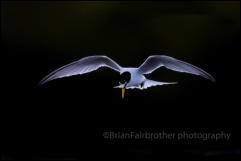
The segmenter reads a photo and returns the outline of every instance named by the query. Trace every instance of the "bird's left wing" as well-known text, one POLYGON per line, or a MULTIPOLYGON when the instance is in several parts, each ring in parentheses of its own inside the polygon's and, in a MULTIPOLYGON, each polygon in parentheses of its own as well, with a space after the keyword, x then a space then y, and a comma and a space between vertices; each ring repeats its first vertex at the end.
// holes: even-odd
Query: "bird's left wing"
POLYGON ((146 60, 138 69, 138 71, 142 74, 148 74, 152 72, 158 68, 163 66, 171 70, 188 73, 201 76, 212 81, 215 81, 215 79, 209 74, 203 70, 193 65, 183 61, 167 56, 163 55, 152 55, 154 56, 149 56, 146 60))
POLYGON ((120 72, 121 68, 117 63, 108 57, 106 56, 87 56, 89 57, 85 57, 79 60, 66 65, 62 67, 57 69, 49 74, 40 81, 39 84, 43 84, 51 80, 59 78, 66 77, 74 75, 82 74, 94 71, 101 67, 108 67, 119 72, 120 72))

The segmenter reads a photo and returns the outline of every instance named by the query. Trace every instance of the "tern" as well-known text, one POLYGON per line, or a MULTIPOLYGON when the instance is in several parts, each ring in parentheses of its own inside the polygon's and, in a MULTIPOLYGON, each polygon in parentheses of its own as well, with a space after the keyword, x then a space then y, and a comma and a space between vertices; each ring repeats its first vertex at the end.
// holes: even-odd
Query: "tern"
POLYGON ((153 86, 162 85, 175 84, 178 82, 161 82, 150 80, 145 77, 146 74, 149 74, 161 67, 165 67, 166 68, 174 71, 188 73, 200 76, 212 81, 215 82, 215 79, 209 74, 203 70, 193 65, 166 55, 152 55, 147 58, 144 63, 137 68, 129 67, 122 67, 109 57, 105 56, 88 56, 59 68, 55 70, 42 79, 39 83, 40 85, 52 80, 59 78, 67 77, 75 75, 79 75, 94 71, 101 67, 107 67, 112 69, 120 73, 121 78, 125 78, 118 85, 113 88, 122 88, 122 98, 124 98, 125 89, 131 89, 135 88, 140 89, 145 89, 153 86))

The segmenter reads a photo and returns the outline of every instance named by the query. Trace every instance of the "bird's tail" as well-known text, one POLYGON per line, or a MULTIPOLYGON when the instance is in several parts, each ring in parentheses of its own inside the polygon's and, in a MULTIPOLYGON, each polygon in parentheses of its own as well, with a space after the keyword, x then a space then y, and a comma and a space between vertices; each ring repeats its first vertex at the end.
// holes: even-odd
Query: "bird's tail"
POLYGON ((147 79, 146 80, 141 88, 141 89, 145 89, 150 87, 152 86, 163 85, 176 84, 179 82, 160 82, 147 79))
MULTIPOLYGON (((139 89, 143 90, 141 89, 146 89, 153 86, 162 85, 177 84, 177 82, 160 82, 147 79, 146 79, 144 83, 142 85, 136 86, 126 87, 126 89, 133 89, 135 88, 139 89)), ((114 88, 124 88, 124 84, 120 84, 120 85, 113 87, 114 88)))
POLYGON ((124 88, 124 84, 120 84, 120 85, 113 87, 114 88, 124 88))

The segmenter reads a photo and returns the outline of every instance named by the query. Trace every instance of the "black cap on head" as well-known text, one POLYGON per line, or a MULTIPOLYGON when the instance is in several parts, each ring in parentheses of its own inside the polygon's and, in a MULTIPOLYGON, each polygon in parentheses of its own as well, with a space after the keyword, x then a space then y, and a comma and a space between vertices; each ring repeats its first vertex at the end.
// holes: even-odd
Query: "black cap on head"
POLYGON ((122 85, 123 84, 127 82, 128 83, 129 82, 131 78, 131 74, 129 72, 125 72, 121 74, 120 77, 119 81, 122 85))

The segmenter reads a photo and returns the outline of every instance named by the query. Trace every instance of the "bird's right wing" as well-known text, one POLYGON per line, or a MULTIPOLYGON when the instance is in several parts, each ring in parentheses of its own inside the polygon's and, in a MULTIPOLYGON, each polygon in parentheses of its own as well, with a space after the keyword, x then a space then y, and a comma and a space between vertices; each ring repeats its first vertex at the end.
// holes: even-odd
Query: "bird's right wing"
POLYGON ((209 74, 203 70, 193 65, 183 61, 167 56, 163 55, 152 55, 154 56, 149 56, 146 60, 138 69, 138 71, 142 74, 148 74, 159 68, 163 66, 171 70, 188 73, 201 76, 212 81, 215 81, 215 79, 209 74))
POLYGON ((101 67, 108 67, 119 72, 120 72, 121 68, 117 63, 108 57, 106 56, 87 56, 89 57, 85 57, 79 60, 66 65, 58 69, 57 69, 49 74, 40 81, 39 84, 43 84, 51 80, 59 78, 66 77, 74 75, 82 74, 94 71, 101 67))

